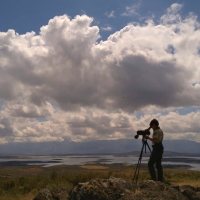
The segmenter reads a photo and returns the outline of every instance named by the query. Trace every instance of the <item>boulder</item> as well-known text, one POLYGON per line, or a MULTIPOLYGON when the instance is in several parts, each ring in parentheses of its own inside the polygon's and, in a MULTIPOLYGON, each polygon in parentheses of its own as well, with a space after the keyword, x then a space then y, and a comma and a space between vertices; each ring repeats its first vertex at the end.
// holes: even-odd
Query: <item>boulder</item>
POLYGON ((50 191, 51 190, 45 189, 43 189, 39 191, 38 194, 33 200, 54 200, 50 191))
POLYGON ((112 177, 108 179, 94 179, 88 182, 78 184, 71 192, 69 196, 68 200, 132 200, 142 200, 140 199, 147 200, 151 200, 155 199, 156 200, 160 199, 165 200, 163 199, 170 200, 168 199, 179 200, 187 200, 188 198, 184 196, 181 192, 167 184, 161 182, 157 182, 149 180, 141 181, 138 186, 135 183, 118 178, 112 177))
POLYGON ((80 183, 72 190, 70 195, 69 196, 68 200, 115 200, 119 199, 124 196, 127 192, 131 191, 135 191, 137 187, 136 185, 128 181, 123 180, 123 179, 111 177, 112 178, 106 179, 93 179, 88 182, 84 183, 80 183))
POLYGON ((189 185, 181 185, 183 186, 179 186, 178 189, 176 186, 176 190, 177 189, 186 197, 190 200, 200 200, 200 188, 198 187, 196 188, 189 185))
POLYGON ((177 200, 188 200, 188 198, 184 196, 181 192, 174 188, 169 185, 162 182, 149 180, 146 180, 139 183, 139 185, 138 192, 135 193, 133 199, 137 200, 141 199, 146 200, 162 200, 172 200, 170 199, 177 200))
POLYGON ((88 182, 80 183, 76 186, 69 192, 65 189, 60 190, 60 192, 56 194, 51 194, 49 190, 45 189, 41 190, 38 194, 33 200, 142 200, 172 200, 170 199, 177 200, 200 200, 200 189, 198 186, 197 188, 187 185, 182 186, 176 185, 172 185, 157 181, 147 180, 142 181, 138 184, 135 183, 129 180, 125 180, 120 178, 111 177, 108 179, 93 179, 88 182))

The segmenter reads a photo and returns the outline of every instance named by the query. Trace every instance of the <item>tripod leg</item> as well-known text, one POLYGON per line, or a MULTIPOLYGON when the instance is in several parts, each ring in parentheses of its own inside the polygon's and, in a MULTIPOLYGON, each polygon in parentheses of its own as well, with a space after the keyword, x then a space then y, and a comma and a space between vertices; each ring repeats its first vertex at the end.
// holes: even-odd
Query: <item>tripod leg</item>
POLYGON ((145 144, 144 142, 140 153, 140 154, 137 165, 135 171, 133 181, 136 180, 136 185, 137 183, 138 177, 141 163, 143 152, 145 145, 145 144))
POLYGON ((151 152, 151 150, 148 143, 146 141, 146 144, 150 152, 151 152))

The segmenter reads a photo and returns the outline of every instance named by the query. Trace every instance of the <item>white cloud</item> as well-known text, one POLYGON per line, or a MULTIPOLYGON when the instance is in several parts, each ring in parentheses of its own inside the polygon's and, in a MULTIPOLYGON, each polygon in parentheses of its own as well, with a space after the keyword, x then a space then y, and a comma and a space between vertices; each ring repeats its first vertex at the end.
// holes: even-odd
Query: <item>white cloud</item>
POLYGON ((106 26, 108 27, 102 27, 101 29, 104 31, 111 31, 112 29, 112 27, 110 26, 106 26))
POLYGON ((0 124, 0 129, 4 129, 6 127, 4 125, 0 124))
POLYGON ((182 19, 181 20, 181 16, 178 12, 183 6, 183 5, 175 3, 171 5, 167 10, 166 14, 161 17, 161 21, 163 24, 176 23, 180 23, 182 19))
POLYGON ((138 15, 138 11, 141 5, 141 2, 139 2, 132 5, 133 6, 128 6, 126 7, 126 11, 120 15, 125 16, 131 16, 138 15))
POLYGON ((129 25, 110 36, 106 41, 96 42, 100 37, 98 27, 91 25, 93 19, 85 15, 70 19, 67 15, 52 18, 47 25, 42 27, 39 36, 33 32, 20 35, 13 30, 6 32, 0 32, 0 58, 1 62, 0 69, 0 99, 3 103, 0 118, 0 128, 1 142, 38 141, 47 141, 56 140, 61 141, 66 137, 76 141, 98 139, 115 139, 123 137, 133 137, 138 129, 147 128, 150 120, 155 117, 159 119, 168 139, 179 138, 188 138, 200 141, 199 130, 199 125, 200 116, 199 112, 187 114, 183 116, 174 112, 174 108, 188 106, 200 106, 199 68, 200 30, 199 22, 194 14, 182 20, 178 13, 179 3, 170 7, 161 19, 160 24, 156 24, 150 19, 146 25, 129 25), (138 111, 146 113, 142 118, 138 119, 133 115, 138 111), (165 115, 161 114, 163 109, 171 112, 165 115), (40 118, 46 119, 41 122, 40 118))
POLYGON ((109 13, 104 14, 109 18, 115 18, 115 13, 116 12, 112 11, 109 13))

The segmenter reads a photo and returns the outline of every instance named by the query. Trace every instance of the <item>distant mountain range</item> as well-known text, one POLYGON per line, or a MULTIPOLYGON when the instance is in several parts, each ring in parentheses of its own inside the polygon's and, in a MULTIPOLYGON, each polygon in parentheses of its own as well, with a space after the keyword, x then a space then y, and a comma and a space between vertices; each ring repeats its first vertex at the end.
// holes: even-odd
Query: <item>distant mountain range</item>
MULTIPOLYGON (((141 151, 142 143, 141 139, 121 139, 117 140, 103 140, 83 142, 74 142, 66 140, 62 142, 51 142, 29 143, 16 143, 0 144, 0 154, 32 154, 43 155, 66 154, 64 155, 71 154, 107 154, 126 153, 136 151, 141 151)), ((162 143, 164 143, 165 152, 174 152, 183 153, 196 154, 200 154, 200 143, 192 141, 186 140, 166 140, 162 143)), ((148 143, 151 148, 151 143, 148 141, 148 143)), ((147 147, 147 152, 149 151, 147 147)))

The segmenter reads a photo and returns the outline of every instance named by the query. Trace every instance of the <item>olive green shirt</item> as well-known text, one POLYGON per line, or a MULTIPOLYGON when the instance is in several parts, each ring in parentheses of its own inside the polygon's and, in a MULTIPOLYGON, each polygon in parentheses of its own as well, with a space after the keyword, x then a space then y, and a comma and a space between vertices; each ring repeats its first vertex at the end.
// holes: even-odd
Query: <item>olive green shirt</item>
MULTIPOLYGON (((157 142, 162 142, 163 140, 164 135, 162 130, 159 128, 160 129, 156 129, 153 133, 153 138, 156 138, 157 140, 157 142)), ((152 146, 153 145, 156 143, 152 142, 152 146)))

